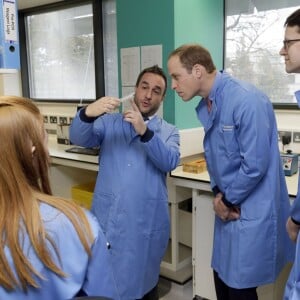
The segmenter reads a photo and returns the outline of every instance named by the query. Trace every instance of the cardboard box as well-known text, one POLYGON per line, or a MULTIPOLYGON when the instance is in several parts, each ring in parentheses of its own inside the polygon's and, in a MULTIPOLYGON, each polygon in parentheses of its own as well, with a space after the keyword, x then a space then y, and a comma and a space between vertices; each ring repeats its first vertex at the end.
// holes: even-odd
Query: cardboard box
POLYGON ((184 163, 183 164, 183 170, 184 172, 195 173, 197 174, 203 172, 207 170, 206 166, 206 162, 204 158, 201 158, 196 160, 184 163))
POLYGON ((85 209, 89 209, 91 208, 93 193, 95 186, 95 181, 87 183, 76 185, 72 187, 71 192, 72 197, 73 201, 81 206, 87 208, 85 209))

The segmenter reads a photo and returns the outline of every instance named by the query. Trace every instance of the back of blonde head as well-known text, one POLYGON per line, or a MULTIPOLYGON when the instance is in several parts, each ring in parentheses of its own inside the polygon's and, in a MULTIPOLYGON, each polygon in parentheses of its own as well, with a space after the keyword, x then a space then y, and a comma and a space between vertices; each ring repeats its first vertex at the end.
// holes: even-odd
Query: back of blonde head
POLYGON ((12 96, 0 96, 0 134, 1 144, 0 159, 1 163, 0 174, 0 228, 3 244, 0 248, 0 285, 9 290, 19 287, 25 291, 29 286, 38 287, 33 276, 41 277, 28 260, 20 242, 22 235, 26 232, 37 255, 44 265, 59 276, 67 276, 62 271, 59 266, 55 265, 49 251, 48 245, 54 249, 59 258, 55 245, 44 228, 39 209, 40 202, 46 203, 58 209, 68 217, 74 226, 83 245, 88 253, 90 253, 90 245, 93 239, 92 233, 87 219, 82 209, 70 201, 51 196, 51 192, 48 174, 49 164, 49 159, 43 122, 43 118, 37 106, 29 99, 12 96), (3 246, 9 247, 15 267, 15 274, 6 257, 3 246))

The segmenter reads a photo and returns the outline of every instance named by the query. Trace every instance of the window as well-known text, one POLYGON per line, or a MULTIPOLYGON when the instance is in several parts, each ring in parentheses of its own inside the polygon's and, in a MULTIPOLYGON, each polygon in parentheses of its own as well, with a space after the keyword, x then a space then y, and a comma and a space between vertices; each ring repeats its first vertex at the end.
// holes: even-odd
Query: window
POLYGON ((21 11, 19 15, 20 35, 21 53, 21 68, 23 95, 39 101, 88 102, 105 95, 106 91, 118 96, 117 67, 116 26, 115 0, 98 1, 94 0, 73 0, 66 3, 65 1, 21 11), (113 87, 108 85, 108 81, 113 87))
POLYGON ((284 23, 287 17, 299 7, 299 0, 293 0, 282 1, 278 0, 271 1, 267 0, 225 0, 225 15, 226 19, 225 36, 225 70, 234 76, 252 83, 262 90, 269 96, 275 107, 280 108, 289 108, 296 107, 296 100, 294 96, 294 91, 300 88, 300 74, 287 74, 285 71, 285 65, 283 59, 279 54, 284 36, 284 23))

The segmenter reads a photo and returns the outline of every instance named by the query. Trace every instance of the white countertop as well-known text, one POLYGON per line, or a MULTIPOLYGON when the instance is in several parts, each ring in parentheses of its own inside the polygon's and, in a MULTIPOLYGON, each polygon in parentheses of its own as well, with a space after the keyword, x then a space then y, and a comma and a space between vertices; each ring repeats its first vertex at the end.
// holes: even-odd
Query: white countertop
MULTIPOLYGON (((193 173, 185 172, 182 170, 182 166, 178 166, 176 169, 171 172, 171 176, 183 179, 189 179, 201 182, 207 183, 211 182, 210 181, 209 175, 207 171, 200 173, 197 174, 193 173)), ((293 197, 295 197, 297 193, 298 181, 298 173, 297 173, 292 176, 285 176, 289 195, 293 197)))
POLYGON ((93 170, 98 171, 98 164, 99 156, 81 154, 73 153, 66 152, 65 150, 75 145, 66 145, 57 143, 56 135, 48 135, 48 147, 51 158, 52 163, 57 164, 74 167, 85 169, 93 170))
MULTIPOLYGON (((72 145, 65 145, 57 143, 56 135, 49 135, 48 139, 48 143, 49 151, 52 161, 52 163, 57 164, 73 167, 91 170, 98 171, 98 164, 99 156, 87 155, 83 154, 71 153, 66 152, 65 150, 72 147, 72 145)), ((209 176, 207 171, 198 174, 186 172, 182 171, 182 166, 178 166, 176 169, 171 172, 171 176, 182 179, 188 179, 206 184, 209 184, 210 180, 209 176)), ((291 176, 285 176, 289 195, 295 197, 297 193, 298 181, 298 173, 291 176)))

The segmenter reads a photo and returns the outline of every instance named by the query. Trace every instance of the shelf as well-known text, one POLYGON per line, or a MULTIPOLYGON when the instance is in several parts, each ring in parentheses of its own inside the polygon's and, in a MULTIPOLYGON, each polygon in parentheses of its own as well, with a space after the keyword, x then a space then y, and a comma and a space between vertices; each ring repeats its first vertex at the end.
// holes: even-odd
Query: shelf
POLYGON ((1 68, 3 69, 0 68, 0 74, 7 74, 16 73, 19 71, 16 69, 5 69, 1 68))
POLYGON ((178 283, 183 284, 192 278, 193 271, 192 266, 192 248, 191 248, 179 243, 179 260, 177 264, 172 263, 172 246, 170 240, 167 249, 160 267, 160 275, 178 283))

